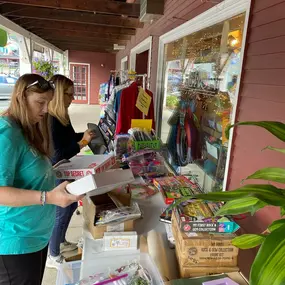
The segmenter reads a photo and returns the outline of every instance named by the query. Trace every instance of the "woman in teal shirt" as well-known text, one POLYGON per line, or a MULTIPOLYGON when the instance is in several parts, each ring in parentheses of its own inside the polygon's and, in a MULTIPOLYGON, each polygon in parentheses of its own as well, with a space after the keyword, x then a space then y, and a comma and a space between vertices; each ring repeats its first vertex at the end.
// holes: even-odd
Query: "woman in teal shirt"
POLYGON ((15 85, 10 106, 6 113, 0 117, 0 242, 0 285, 40 285, 42 281, 47 254, 48 243, 53 229, 55 218, 55 205, 65 207, 82 198, 68 194, 66 190, 67 181, 55 188, 55 179, 50 161, 51 149, 47 118, 48 106, 53 97, 54 89, 53 83, 47 81, 37 74, 26 74, 19 78, 15 85))

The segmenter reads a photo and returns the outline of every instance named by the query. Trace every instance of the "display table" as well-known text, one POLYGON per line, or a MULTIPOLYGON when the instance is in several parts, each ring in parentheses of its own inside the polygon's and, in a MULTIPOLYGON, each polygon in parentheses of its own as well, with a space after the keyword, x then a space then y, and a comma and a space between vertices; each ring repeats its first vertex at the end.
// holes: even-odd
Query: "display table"
MULTIPOLYGON (((167 281, 179 278, 177 261, 176 260, 175 250, 170 249, 164 224, 159 221, 159 217, 163 210, 166 206, 160 192, 147 200, 140 203, 139 204, 143 214, 143 218, 135 221, 135 230, 140 237, 140 250, 137 250, 137 253, 142 252, 148 252, 156 264, 164 281, 167 281)), ((102 240, 94 240, 92 236, 85 225, 84 225, 83 229, 84 245, 83 249, 82 260, 92 260, 104 257, 108 257, 114 256, 114 252, 103 252, 103 245, 102 240)), ((124 252, 116 252, 117 255, 125 255, 130 252, 122 251, 124 252)), ((131 253, 136 253, 133 251, 131 253)))

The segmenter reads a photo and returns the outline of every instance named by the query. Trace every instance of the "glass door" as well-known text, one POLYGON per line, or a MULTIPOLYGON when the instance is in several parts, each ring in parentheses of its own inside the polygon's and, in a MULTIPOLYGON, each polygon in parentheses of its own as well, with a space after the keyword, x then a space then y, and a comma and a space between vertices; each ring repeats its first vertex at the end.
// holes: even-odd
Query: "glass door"
POLYGON ((88 103, 89 89, 89 66, 86 64, 70 64, 70 78, 74 83, 74 101, 72 102, 77 103, 84 104, 88 103))

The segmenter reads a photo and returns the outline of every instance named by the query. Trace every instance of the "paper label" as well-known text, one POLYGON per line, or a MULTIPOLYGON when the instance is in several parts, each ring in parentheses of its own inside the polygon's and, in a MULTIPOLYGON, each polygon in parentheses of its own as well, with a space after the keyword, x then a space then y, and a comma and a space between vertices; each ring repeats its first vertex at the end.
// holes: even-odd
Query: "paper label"
POLYGON ((185 233, 186 236, 190 238, 191 237, 196 237, 199 235, 196 233, 185 233))
POLYGON ((149 131, 151 131, 152 127, 152 119, 132 119, 131 122, 131 128, 140 128, 145 129, 149 131))
POLYGON ((107 226, 107 232, 123 232, 124 230, 124 223, 120 223, 122 224, 115 225, 111 225, 107 226))
POLYGON ((236 247, 228 245, 229 246, 218 245, 221 243, 219 242, 214 243, 210 246, 194 246, 188 249, 188 257, 189 261, 195 264, 203 263, 209 261, 227 262, 229 263, 233 261, 233 257, 236 257, 238 254, 238 250, 236 247))
POLYGON ((110 248, 129 248, 131 243, 131 240, 126 238, 125 239, 123 238, 115 238, 110 240, 110 248))
POLYGON ((137 99, 136 106, 143 114, 147 116, 149 111, 150 106, 152 98, 141 88, 140 87, 138 97, 137 99))

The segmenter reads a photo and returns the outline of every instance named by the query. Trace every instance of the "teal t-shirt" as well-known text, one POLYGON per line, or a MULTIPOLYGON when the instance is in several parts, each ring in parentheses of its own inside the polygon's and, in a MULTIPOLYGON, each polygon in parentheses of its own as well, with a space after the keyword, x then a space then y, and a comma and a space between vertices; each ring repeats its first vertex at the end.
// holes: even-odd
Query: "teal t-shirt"
MULTIPOLYGON (((0 117, 0 186, 9 186, 22 189, 45 191, 49 191, 53 189, 55 185, 55 179, 51 163, 49 159, 39 154, 29 146, 20 128, 13 121, 6 117, 0 117)), ((47 246, 52 232, 55 220, 55 205, 44 205, 46 206, 37 205, 21 207, 12 207, 0 205, 0 255, 4 255, 23 254, 37 252, 47 246)), ((0 197, 1 195, 1 187, 0 189, 0 197)))

